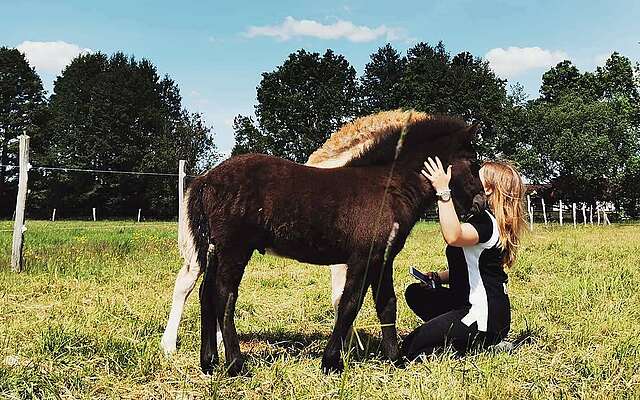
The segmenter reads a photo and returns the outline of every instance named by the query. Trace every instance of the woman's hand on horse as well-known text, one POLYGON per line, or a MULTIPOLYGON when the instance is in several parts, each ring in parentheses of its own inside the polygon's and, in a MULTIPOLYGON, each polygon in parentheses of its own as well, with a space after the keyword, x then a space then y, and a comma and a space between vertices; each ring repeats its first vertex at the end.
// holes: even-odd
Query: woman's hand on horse
POLYGON ((451 179, 451 165, 448 166, 446 172, 440 160, 436 155, 435 162, 430 156, 424 163, 424 167, 421 171, 422 175, 423 175, 429 180, 436 191, 441 191, 449 189, 449 183, 451 179))

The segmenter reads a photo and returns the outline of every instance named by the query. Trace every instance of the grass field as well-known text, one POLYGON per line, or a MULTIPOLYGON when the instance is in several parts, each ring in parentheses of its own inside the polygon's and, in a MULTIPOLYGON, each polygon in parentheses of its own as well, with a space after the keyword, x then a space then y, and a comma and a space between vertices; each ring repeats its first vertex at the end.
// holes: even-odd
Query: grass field
MULTIPOLYGON (((408 398, 640 398, 640 225, 616 225, 608 227, 537 227, 525 240, 518 263, 510 273, 510 290, 513 312, 511 339, 527 336, 530 340, 512 353, 480 353, 457 359, 448 353, 396 370, 378 353, 379 330, 370 295, 356 323, 367 351, 352 351, 344 374, 325 376, 320 372, 320 358, 332 326, 328 269, 257 254, 252 259, 241 286, 236 321, 249 372, 246 376, 227 378, 222 371, 209 378, 199 372, 199 312, 196 294, 189 300, 179 334, 179 347, 175 356, 165 359, 158 346, 169 309, 173 280, 181 263, 177 252, 175 224, 141 224, 119 228, 123 223, 29 222, 25 245, 26 271, 18 276, 9 271, 11 236, 9 222, 0 222, 0 397, 13 398, 297 398, 393 399, 408 398)), ((395 264, 395 285, 399 300, 398 325, 402 337, 419 323, 404 303, 403 290, 412 280, 406 272, 410 263, 426 270, 444 268, 443 243, 435 223, 418 224, 395 264)))

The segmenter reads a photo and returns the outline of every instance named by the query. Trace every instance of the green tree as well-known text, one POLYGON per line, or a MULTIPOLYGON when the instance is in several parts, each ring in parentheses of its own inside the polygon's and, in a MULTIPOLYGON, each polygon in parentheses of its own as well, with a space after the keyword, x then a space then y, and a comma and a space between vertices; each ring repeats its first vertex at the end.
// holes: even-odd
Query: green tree
MULTIPOLYGON (((16 49, 10 49, 6 47, 0 47, 0 165, 14 165, 17 161, 15 156, 17 152, 16 137, 24 133, 33 136, 38 135, 46 121, 46 106, 45 93, 40 78, 27 61, 24 55, 16 49)), ((0 167, 0 211, 0 215, 5 216, 10 215, 15 207, 15 191, 16 185, 15 174, 16 170, 9 170, 4 167, 0 167)))
MULTIPOLYGON (((54 82, 54 92, 50 100, 51 121, 48 135, 39 141, 36 155, 41 163, 102 170, 150 171, 175 172, 178 159, 186 159, 189 172, 196 173, 211 165, 217 156, 210 130, 204 123, 200 115, 190 113, 182 107, 179 88, 168 76, 160 77, 152 63, 147 60, 138 61, 121 53, 116 53, 110 57, 100 53, 77 56, 54 82)), ((44 187, 32 196, 44 206, 50 202, 50 206, 65 210, 67 214, 73 210, 86 216, 91 207, 105 207, 112 216, 123 215, 143 207, 148 215, 167 216, 174 215, 177 206, 175 179, 132 175, 102 175, 67 173, 55 173, 53 177, 43 177, 44 187)))
POLYGON ((361 97, 361 107, 360 114, 366 115, 381 111, 397 109, 402 106, 402 93, 400 85, 405 72, 406 60, 401 54, 388 43, 370 56, 370 61, 365 67, 364 73, 360 79, 361 97))
POLYGON ((402 105, 406 108, 411 108, 430 113, 440 113, 459 116, 470 122, 481 122, 480 136, 477 144, 480 152, 486 155, 491 154, 496 137, 496 126, 506 101, 505 81, 497 78, 487 62, 466 52, 459 53, 452 58, 441 41, 434 47, 422 42, 408 50, 406 68, 400 86, 402 93, 402 105))
POLYGON ((238 115, 234 118, 233 127, 235 134, 235 144, 232 150, 232 155, 236 155, 248 153, 267 153, 266 138, 255 124, 252 118, 240 115, 238 115))
POLYGON ((538 180, 555 181, 556 185, 569 200, 593 203, 598 200, 606 200, 615 201, 622 188, 621 184, 628 170, 627 162, 638 154, 638 133, 631 123, 629 116, 630 109, 627 102, 617 100, 609 102, 593 101, 568 93, 561 97, 556 105, 542 102, 532 104, 530 111, 530 126, 534 147, 544 168, 536 171, 538 180))
MULTIPOLYGON (((328 50, 322 55, 300 50, 288 56, 282 65, 277 67, 275 71, 262 74, 262 79, 257 89, 258 103, 255 107, 259 131, 261 139, 252 143, 260 143, 258 149, 270 154, 302 162, 327 139, 329 135, 357 113, 357 86, 354 69, 344 57, 328 50)), ((236 135, 243 147, 246 135, 255 135, 252 122, 241 117, 236 125, 236 135)), ((242 150, 239 146, 236 153, 242 150)))
POLYGON ((544 74, 539 98, 528 102, 514 92, 510 95, 499 125, 499 145, 497 149, 503 154, 518 161, 525 175, 535 183, 552 183, 558 193, 567 200, 593 203, 597 201, 612 201, 622 206, 632 215, 638 215, 640 208, 640 192, 630 183, 638 181, 640 161, 639 86, 637 79, 638 67, 627 58, 614 52, 603 67, 598 67, 595 72, 581 72, 568 61, 563 61, 544 74))
POLYGON ((557 100, 566 92, 573 92, 580 93, 582 89, 581 84, 583 79, 583 75, 579 71, 569 60, 564 60, 543 74, 540 92, 541 98, 545 101, 549 102, 557 100))

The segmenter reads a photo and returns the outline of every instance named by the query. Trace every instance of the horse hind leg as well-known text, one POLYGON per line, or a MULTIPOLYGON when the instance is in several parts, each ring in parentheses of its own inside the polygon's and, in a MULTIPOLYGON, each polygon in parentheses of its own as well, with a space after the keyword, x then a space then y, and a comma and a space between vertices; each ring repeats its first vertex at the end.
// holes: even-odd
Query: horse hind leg
POLYGON ((208 374, 212 373, 219 360, 218 350, 219 327, 217 315, 217 296, 216 291, 217 259, 215 253, 209 255, 208 260, 208 264, 201 284, 199 293, 200 297, 201 327, 201 337, 200 362, 203 373, 208 374))
MULTIPOLYGON (((201 268, 197 262, 193 262, 185 261, 176 278, 172 299, 172 304, 167 324, 160 343, 161 348, 166 355, 170 355, 176 351, 178 329, 186 302, 189 296, 193 290, 198 279, 202 272, 201 268)), ((219 325, 216 322, 216 337, 218 348, 222 343, 222 336, 219 325)))
POLYGON ((178 273, 175 283, 172 299, 171 309, 165 330, 161 340, 161 347, 165 354, 169 355, 175 352, 176 346, 178 329, 186 301, 195 286, 197 280, 201 273, 201 270, 197 262, 190 263, 189 261, 185 261, 184 265, 178 273))
MULTIPOLYGON (((244 365, 244 361, 240 351, 239 341, 234 321, 235 308, 238 296, 238 290, 246 265, 250 258, 252 251, 251 249, 233 249, 227 248, 224 254, 218 254, 218 261, 217 272, 215 278, 215 305, 216 309, 215 313, 217 324, 221 328, 224 344, 226 365, 227 371, 232 376, 237 375, 242 372, 244 365)), ((203 336, 203 346, 205 346, 205 340, 211 340, 211 336, 207 337, 203 336)), ((212 318, 212 312, 208 317, 203 314, 201 318, 212 318)))

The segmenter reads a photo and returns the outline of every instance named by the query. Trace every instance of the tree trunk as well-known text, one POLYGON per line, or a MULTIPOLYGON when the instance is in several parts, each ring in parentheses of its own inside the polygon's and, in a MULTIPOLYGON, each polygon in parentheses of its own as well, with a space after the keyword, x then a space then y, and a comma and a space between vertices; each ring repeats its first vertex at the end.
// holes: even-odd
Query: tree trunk
MULTIPOLYGON (((0 156, 0 165, 6 165, 7 163, 7 144, 8 143, 4 142, 2 144, 2 148, 0 156)), ((1 194, 4 190, 5 182, 5 178, 6 172, 5 167, 0 167, 0 192, 1 194)))

